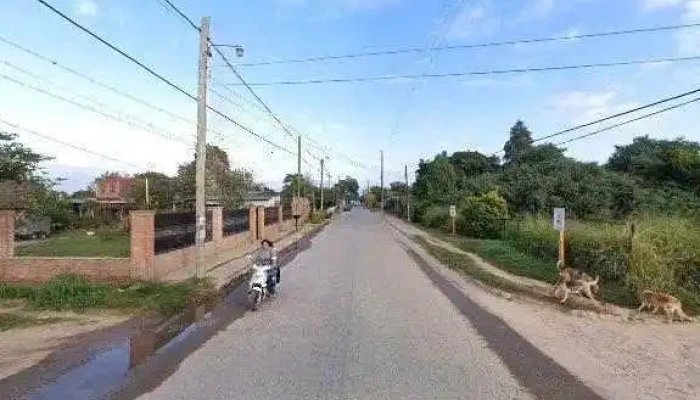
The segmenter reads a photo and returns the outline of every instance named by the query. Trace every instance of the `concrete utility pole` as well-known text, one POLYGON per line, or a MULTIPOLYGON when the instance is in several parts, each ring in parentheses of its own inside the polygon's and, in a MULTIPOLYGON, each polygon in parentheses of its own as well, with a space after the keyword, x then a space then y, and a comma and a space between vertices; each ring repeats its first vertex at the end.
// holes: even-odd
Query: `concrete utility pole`
POLYGON ((301 137, 299 134, 298 139, 298 150, 297 165, 298 163, 297 170, 297 196, 301 198, 301 158, 302 160, 301 153, 301 137))
POLYGON ((150 209, 150 199, 149 184, 149 180, 147 176, 145 179, 145 195, 146 209, 150 209))
POLYGON ((196 235, 195 242, 196 264, 196 276, 199 277, 201 272, 204 268, 204 249, 206 234, 206 203, 205 190, 206 168, 206 137, 207 123, 206 119, 207 103, 207 90, 208 64, 210 55, 209 42, 209 33, 210 17, 203 17, 201 21, 199 60, 198 97, 196 159, 196 193, 195 197, 196 205, 196 235))
POLYGON ((407 221, 411 223, 410 204, 410 190, 408 182, 408 178, 407 165, 405 165, 405 173, 406 195, 407 221))
POLYGON ((321 166, 320 188, 320 207, 321 211, 325 211, 324 202, 324 173, 324 158, 321 158, 320 162, 321 166))
POLYGON ((383 213, 384 209, 385 200, 384 197, 384 154, 383 150, 380 150, 381 164, 381 180, 380 178, 381 184, 380 182, 381 190, 381 210, 383 213))

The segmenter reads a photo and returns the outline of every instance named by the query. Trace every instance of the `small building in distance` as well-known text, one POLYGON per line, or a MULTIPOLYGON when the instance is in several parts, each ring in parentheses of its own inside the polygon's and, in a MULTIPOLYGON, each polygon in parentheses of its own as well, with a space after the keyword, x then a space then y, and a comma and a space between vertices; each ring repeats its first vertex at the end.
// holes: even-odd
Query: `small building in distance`
POLYGON ((281 194, 276 192, 266 191, 268 192, 258 191, 250 191, 246 197, 245 206, 249 207, 253 206, 266 207, 273 207, 281 205, 281 194))

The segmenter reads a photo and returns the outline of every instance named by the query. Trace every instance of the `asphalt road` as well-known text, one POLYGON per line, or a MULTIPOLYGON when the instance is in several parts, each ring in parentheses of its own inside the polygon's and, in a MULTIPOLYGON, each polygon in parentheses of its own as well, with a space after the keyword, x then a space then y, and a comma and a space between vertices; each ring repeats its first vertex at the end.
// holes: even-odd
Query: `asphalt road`
POLYGON ((183 361, 178 370, 152 392, 142 395, 142 399, 494 399, 530 398, 529 391, 522 388, 518 380, 466 317, 395 240, 376 214, 363 210, 356 210, 342 216, 314 239, 312 247, 300 255, 283 270, 281 291, 277 298, 264 304, 259 311, 236 320, 183 361))

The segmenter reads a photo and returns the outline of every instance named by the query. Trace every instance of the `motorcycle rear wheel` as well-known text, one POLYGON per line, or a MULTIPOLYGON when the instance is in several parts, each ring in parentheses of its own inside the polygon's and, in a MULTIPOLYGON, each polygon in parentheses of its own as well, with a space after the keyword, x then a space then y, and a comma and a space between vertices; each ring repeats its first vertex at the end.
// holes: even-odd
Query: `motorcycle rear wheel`
POLYGON ((255 311, 257 310, 262 298, 262 296, 261 292, 256 290, 253 290, 249 293, 248 298, 251 311, 255 311))

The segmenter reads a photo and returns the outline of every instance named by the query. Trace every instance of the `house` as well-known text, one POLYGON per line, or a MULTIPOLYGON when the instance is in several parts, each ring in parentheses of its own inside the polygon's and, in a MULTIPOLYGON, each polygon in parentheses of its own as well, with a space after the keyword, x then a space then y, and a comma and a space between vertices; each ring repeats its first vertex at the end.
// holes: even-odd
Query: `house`
POLYGON ((136 182, 135 177, 128 177, 115 175, 95 180, 95 188, 94 192, 83 198, 75 198, 71 199, 74 211, 78 213, 81 218, 85 216, 91 218, 95 218, 96 211, 109 220, 119 220, 123 218, 133 202, 130 193, 136 182))
POLYGON ((254 191, 249 193, 246 197, 245 204, 248 207, 254 206, 269 207, 273 207, 281 205, 281 194, 274 192, 266 192, 254 191))
POLYGON ((96 181, 95 200, 99 203, 103 203, 107 204, 116 202, 124 204, 128 203, 130 192, 134 185, 136 180, 132 177, 115 176, 112 176, 96 181))

